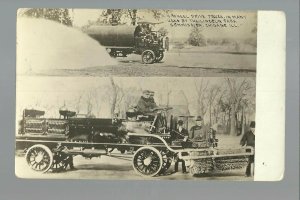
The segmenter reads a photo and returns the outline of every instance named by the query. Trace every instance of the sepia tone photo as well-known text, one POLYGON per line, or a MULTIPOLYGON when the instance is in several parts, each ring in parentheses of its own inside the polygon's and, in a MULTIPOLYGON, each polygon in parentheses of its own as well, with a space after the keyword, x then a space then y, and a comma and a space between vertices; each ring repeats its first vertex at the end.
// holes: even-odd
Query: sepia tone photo
POLYGON ((26 9, 19 9, 17 20, 17 52, 18 74, 60 76, 169 76, 173 77, 206 76, 255 76, 256 68, 257 12, 227 11, 166 10, 120 9, 26 9))
POLYGON ((69 179, 176 180, 235 180, 250 181, 254 179, 256 91, 257 13, 237 11, 179 10, 127 9, 58 9, 42 8, 36 9, 24 8, 17 11, 16 138, 15 171, 17 177, 24 178, 69 179))

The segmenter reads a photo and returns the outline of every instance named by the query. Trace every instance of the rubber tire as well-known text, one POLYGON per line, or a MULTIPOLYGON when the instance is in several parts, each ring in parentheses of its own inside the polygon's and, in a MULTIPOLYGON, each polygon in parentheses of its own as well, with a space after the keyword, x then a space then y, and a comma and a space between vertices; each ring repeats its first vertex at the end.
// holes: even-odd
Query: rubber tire
POLYGON ((132 164, 133 168, 137 174, 141 175, 142 176, 149 177, 153 177, 159 174, 162 168, 163 162, 162 156, 161 155, 159 151, 155 148, 150 146, 151 147, 142 147, 138 149, 135 153, 133 157, 132 164), (160 165, 159 167, 154 173, 150 174, 145 174, 141 172, 136 168, 135 163, 136 158, 140 151, 146 150, 144 149, 148 149, 152 151, 157 154, 158 158, 159 156, 160 165))
POLYGON ((151 64, 155 62, 156 61, 156 57, 154 52, 151 50, 147 50, 143 51, 143 52, 141 56, 142 58, 142 63, 147 64, 151 64), (145 55, 149 53, 152 54, 152 59, 148 61, 144 59, 146 58, 143 57, 147 56, 145 55))
POLYGON ((27 163, 32 170, 43 173, 47 172, 52 166, 53 162, 53 154, 49 148, 49 147, 46 146, 41 144, 36 144, 38 145, 34 145, 30 147, 27 151, 25 155, 25 158, 27 163), (27 161, 29 160, 28 156, 29 152, 33 150, 35 148, 40 148, 44 149, 45 152, 49 155, 50 161, 48 165, 45 169, 41 170, 41 171, 33 169, 29 162, 27 161))

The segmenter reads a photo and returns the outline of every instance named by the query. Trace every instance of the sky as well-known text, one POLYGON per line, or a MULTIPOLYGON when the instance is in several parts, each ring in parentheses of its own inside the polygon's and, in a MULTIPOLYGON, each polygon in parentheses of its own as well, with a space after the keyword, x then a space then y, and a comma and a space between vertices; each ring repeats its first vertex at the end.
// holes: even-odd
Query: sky
MULTIPOLYGON (((256 27, 257 19, 257 12, 253 12, 247 11, 248 12, 236 11, 219 11, 197 10, 173 10, 172 13, 165 17, 162 17, 160 21, 155 20, 150 13, 145 10, 138 10, 137 16, 143 20, 157 22, 164 22, 161 24, 156 26, 157 29, 161 27, 165 27, 169 32, 169 37, 178 38, 187 38, 192 28, 175 26, 172 27, 171 24, 174 24, 176 20, 182 21, 182 20, 186 19, 186 24, 196 23, 195 20, 198 20, 199 24, 201 22, 199 20, 221 20, 219 24, 224 24, 224 20, 227 19, 226 27, 203 27, 202 34, 209 38, 225 38, 223 37, 231 38, 239 40, 256 37, 256 33, 252 31, 256 27), (238 26, 233 28, 227 27, 231 25, 238 26), (234 19, 237 23, 232 23, 234 19)), ((92 21, 97 19, 99 15, 104 10, 96 9, 75 9, 71 12, 74 20, 74 25, 79 27, 83 26, 87 24, 90 19, 92 21)), ((124 20, 124 22, 131 23, 127 20, 124 20)), ((207 24, 201 21, 203 25, 207 24)))
MULTIPOLYGON (((111 87, 109 78, 97 77, 63 77, 65 78, 57 77, 20 76, 17 76, 17 116, 21 117, 23 108, 47 110, 47 109, 51 110, 51 117, 58 117, 58 111, 66 102, 68 110, 75 110, 74 105, 79 96, 83 94, 81 110, 86 110, 86 101, 85 97, 91 92, 97 90, 98 94, 94 102, 95 106, 98 103, 101 108, 101 113, 100 117, 110 117, 110 107, 108 103, 107 88, 111 87)), ((196 99, 195 86, 195 81, 200 82, 202 79, 205 83, 208 81, 210 85, 220 85, 224 84, 225 78, 223 77, 207 77, 203 78, 177 77, 113 77, 116 84, 123 88, 137 88, 143 90, 153 90, 155 93, 155 99, 158 104, 158 95, 163 93, 163 105, 166 101, 166 95, 167 91, 172 90, 170 97, 170 105, 184 105, 185 101, 180 92, 184 91, 187 98, 191 103, 193 105, 196 99)), ((255 77, 246 79, 250 82, 255 85, 255 77)), ((191 107, 190 110, 191 114, 195 115, 196 110, 191 107)), ((244 80, 245 78, 234 78, 240 81, 244 80)))

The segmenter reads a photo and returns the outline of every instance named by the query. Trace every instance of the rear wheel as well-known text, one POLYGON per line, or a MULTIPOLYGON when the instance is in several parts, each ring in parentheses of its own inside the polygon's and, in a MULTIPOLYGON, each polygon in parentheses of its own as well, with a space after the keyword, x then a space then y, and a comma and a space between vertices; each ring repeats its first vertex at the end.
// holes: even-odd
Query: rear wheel
POLYGON ((160 171, 160 174, 165 174, 170 167, 172 162, 172 153, 170 151, 166 150, 161 150, 160 152, 162 156, 163 161, 162 168, 160 171))
POLYGON ((138 149, 134 155, 133 160, 133 167, 135 171, 139 174, 143 176, 148 176, 152 177, 158 174, 162 168, 163 162, 162 156, 158 150, 152 147, 143 147, 139 149, 138 149))
POLYGON ((28 149, 25 156, 27 163, 30 167, 32 169, 35 171, 42 172, 46 172, 51 168, 53 161, 53 155, 51 151, 47 146, 43 145, 34 145, 28 149))
POLYGON ((164 53, 165 52, 161 51, 157 53, 159 54, 156 55, 156 60, 154 61, 159 62, 164 58, 164 53))
POLYGON ((70 155, 65 154, 67 153, 60 152, 56 152, 53 157, 53 163, 51 168, 53 172, 59 172, 67 169, 69 163, 70 157, 70 155))
POLYGON ((141 57, 142 55, 142 62, 146 64, 152 64, 156 59, 155 53, 151 50, 146 50, 142 53, 141 57))

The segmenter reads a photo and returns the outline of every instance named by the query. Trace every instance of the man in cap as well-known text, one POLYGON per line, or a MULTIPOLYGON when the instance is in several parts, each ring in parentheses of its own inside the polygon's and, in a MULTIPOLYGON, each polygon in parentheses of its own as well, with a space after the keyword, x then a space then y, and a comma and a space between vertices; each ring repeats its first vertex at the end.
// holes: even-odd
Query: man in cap
POLYGON ((195 122, 196 120, 196 125, 192 127, 191 128, 190 130, 191 134, 191 138, 199 140, 205 140, 206 138, 206 131, 203 126, 203 120, 201 116, 197 116, 195 122))
MULTIPOLYGON (((240 142, 241 145, 244 146, 250 146, 254 148, 255 146, 255 121, 251 121, 250 126, 250 130, 245 133, 242 138, 240 142)), ((251 176, 251 165, 254 164, 254 155, 252 155, 251 157, 250 155, 249 161, 247 166, 245 175, 247 176, 251 176)))
MULTIPOLYGON (((147 113, 152 113, 154 109, 154 108, 158 107, 157 106, 152 96, 152 99, 151 96, 151 91, 147 90, 145 90, 144 89, 143 94, 140 98, 137 104, 137 111, 144 114, 147 113)), ((154 92, 153 93, 154 95, 154 92)))

